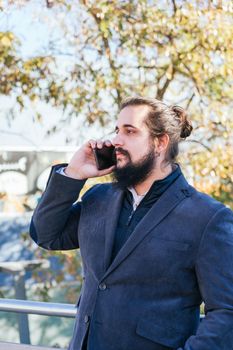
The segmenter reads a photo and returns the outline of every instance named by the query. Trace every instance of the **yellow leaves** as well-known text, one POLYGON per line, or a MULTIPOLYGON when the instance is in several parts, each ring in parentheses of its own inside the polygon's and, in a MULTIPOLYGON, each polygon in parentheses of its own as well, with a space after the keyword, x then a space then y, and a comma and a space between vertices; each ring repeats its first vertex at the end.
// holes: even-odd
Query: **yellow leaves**
POLYGON ((24 62, 23 66, 25 73, 28 73, 26 74, 30 73, 30 72, 32 68, 32 66, 30 62, 28 61, 29 62, 24 62))
POLYGON ((33 70, 42 69, 46 67, 50 62, 51 61, 50 57, 37 57, 33 58, 24 62, 23 63, 23 67, 26 73, 28 73, 32 71, 33 70))
POLYGON ((0 32, 0 63, 1 61, 3 62, 14 52, 15 48, 16 41, 14 41, 14 35, 10 32, 0 32))
POLYGON ((9 37, 5 36, 3 36, 0 41, 0 44, 3 46, 10 47, 11 45, 11 39, 10 41, 9 37))
POLYGON ((39 86, 40 82, 49 76, 49 65, 51 61, 51 57, 38 57, 25 61, 22 58, 18 57, 16 49, 19 43, 13 33, 9 32, 0 32, 0 94, 9 95, 13 92, 16 97, 16 101, 20 108, 24 108, 24 97, 28 96, 31 101, 35 101, 40 94, 40 88, 39 86))
MULTIPOLYGON (((34 102, 38 101, 39 98, 38 97, 35 93, 32 93, 32 95, 31 93, 29 97, 32 102, 34 102)), ((38 122, 40 121, 38 120, 37 120, 38 122)))
POLYGON ((98 76, 96 81, 97 89, 100 90, 98 89, 102 89, 106 88, 106 82, 104 77, 102 76, 98 76))
MULTIPOLYGON (((205 151, 194 154, 195 155, 190 154, 189 156, 193 170, 193 180, 195 187, 202 191, 211 195, 231 206, 233 206, 232 196, 233 194, 233 165, 232 161, 233 157, 233 149, 232 145, 227 142, 224 142, 222 138, 220 141, 212 144, 211 151, 205 151)), ((226 133, 228 134, 228 141, 229 139, 230 133, 226 133)))
POLYGON ((11 32, 0 32, 0 42, 4 41, 3 42, 6 40, 8 46, 9 41, 11 44, 12 42, 15 38, 14 34, 11 32))
POLYGON ((21 107, 22 109, 24 106, 24 102, 22 96, 17 96, 16 100, 17 100, 18 103, 21 107))
POLYGON ((105 34, 103 35, 107 37, 108 35, 108 27, 109 29, 108 22, 103 20, 100 22, 100 27, 101 31, 105 34))

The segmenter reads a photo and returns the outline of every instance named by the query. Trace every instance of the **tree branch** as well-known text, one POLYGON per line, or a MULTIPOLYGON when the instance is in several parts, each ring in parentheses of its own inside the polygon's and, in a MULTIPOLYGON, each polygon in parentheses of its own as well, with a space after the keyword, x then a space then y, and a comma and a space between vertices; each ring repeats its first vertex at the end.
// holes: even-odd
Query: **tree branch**
POLYGON ((189 140, 185 139, 187 140, 183 141, 184 142, 196 143, 200 145, 210 152, 212 152, 211 148, 206 145, 200 141, 192 139, 187 139, 189 140))
POLYGON ((120 83, 119 82, 119 78, 117 73, 117 69, 115 65, 114 61, 111 55, 111 51, 109 43, 107 38, 103 35, 101 30, 100 28, 101 20, 100 18, 96 16, 96 14, 92 12, 90 8, 88 10, 94 19, 96 23, 102 38, 102 39, 106 54, 107 59, 108 58, 111 71, 112 71, 112 76, 114 80, 115 84, 115 87, 117 95, 117 104, 120 105, 121 101, 121 95, 119 87, 120 83))
POLYGON ((193 93, 187 102, 185 109, 187 110, 189 107, 195 95, 195 93, 193 93))
POLYGON ((172 67, 171 78, 167 78, 162 88, 158 88, 156 96, 156 99, 162 100, 165 93, 169 85, 173 79, 174 78, 175 70, 173 65, 172 67))
POLYGON ((172 0, 173 10, 174 15, 175 15, 177 10, 177 6, 175 0, 172 0))
POLYGON ((182 70, 177 69, 177 70, 181 75, 185 76, 193 81, 194 84, 200 96, 201 96, 201 92, 197 82, 195 78, 194 78, 192 73, 188 66, 184 63, 183 62, 184 67, 185 67, 189 74, 186 73, 182 70))

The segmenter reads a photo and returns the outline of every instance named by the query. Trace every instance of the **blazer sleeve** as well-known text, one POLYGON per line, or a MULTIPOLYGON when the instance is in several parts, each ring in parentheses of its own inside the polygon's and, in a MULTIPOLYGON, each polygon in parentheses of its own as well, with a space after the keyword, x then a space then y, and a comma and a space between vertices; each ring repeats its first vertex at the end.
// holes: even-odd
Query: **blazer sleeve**
MULTIPOLYGON (((196 262, 196 273, 200 290, 205 306, 205 317, 201 322, 195 335, 188 338, 184 346, 183 350, 226 350, 233 349, 233 218, 232 211, 224 207, 218 210, 209 222, 203 235, 196 262)), ((180 347, 178 350, 182 350, 180 347)))
POLYGON ((53 166, 44 192, 35 210, 31 220, 30 229, 30 235, 35 242, 40 246, 46 249, 53 250, 67 250, 79 248, 78 235, 78 228, 81 211, 81 202, 74 203, 78 198, 80 192, 84 185, 85 180, 78 180, 70 178, 60 174, 56 171, 60 166, 53 166))

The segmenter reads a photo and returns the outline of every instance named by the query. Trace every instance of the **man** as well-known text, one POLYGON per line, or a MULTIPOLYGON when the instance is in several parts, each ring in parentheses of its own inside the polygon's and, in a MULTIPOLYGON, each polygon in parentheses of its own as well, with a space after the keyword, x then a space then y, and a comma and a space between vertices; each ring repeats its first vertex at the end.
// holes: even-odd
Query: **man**
POLYGON ((127 99, 122 103, 116 127, 116 135, 112 141, 88 141, 76 152, 68 165, 56 166, 52 169, 46 190, 33 216, 31 226, 31 236, 38 245, 46 249, 56 250, 80 248, 83 263, 84 279, 70 350, 173 350, 233 350, 233 213, 223 205, 206 195, 198 192, 188 184, 175 160, 178 153, 178 142, 190 135, 192 128, 183 109, 177 106, 169 107, 160 101, 137 97, 127 99), (96 166, 93 151, 95 147, 115 146, 117 166, 99 171, 96 166), (113 172, 114 183, 96 185, 86 192, 81 201, 74 204, 87 178, 98 177, 113 172), (205 304, 206 319, 199 323, 199 307, 203 300, 205 304))

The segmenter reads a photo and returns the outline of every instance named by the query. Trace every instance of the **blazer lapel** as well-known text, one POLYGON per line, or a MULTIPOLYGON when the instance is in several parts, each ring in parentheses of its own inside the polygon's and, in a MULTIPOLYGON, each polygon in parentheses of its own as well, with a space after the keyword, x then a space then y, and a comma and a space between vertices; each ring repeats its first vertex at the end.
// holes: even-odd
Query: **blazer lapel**
MULTIPOLYGON (((183 199, 191 195, 191 189, 182 174, 168 189, 159 199, 152 207, 149 211, 139 223, 136 227, 134 231, 119 252, 115 258, 110 266, 106 265, 107 270, 103 277, 104 278, 115 269, 150 232, 154 227, 158 225, 160 221, 164 219, 183 199)), ((121 205, 121 201, 118 199, 114 205, 115 206, 111 211, 113 215, 111 215, 111 219, 107 220, 111 228, 110 233, 108 230, 109 228, 107 224, 106 228, 106 236, 108 239, 108 247, 106 246, 107 259, 105 260, 109 263, 110 261, 114 236, 119 214, 120 209, 121 205), (115 211, 117 208, 117 214, 115 217, 115 211), (114 215, 114 221, 110 222, 113 217, 114 215)))
POLYGON ((121 210, 122 202, 124 194, 124 191, 119 189, 115 189, 113 193, 111 193, 110 197, 110 201, 107 201, 107 205, 108 205, 107 209, 104 215, 106 217, 105 224, 105 245, 104 258, 104 262, 105 272, 109 266, 111 259, 112 250, 114 241, 115 234, 119 216, 121 210))

